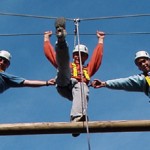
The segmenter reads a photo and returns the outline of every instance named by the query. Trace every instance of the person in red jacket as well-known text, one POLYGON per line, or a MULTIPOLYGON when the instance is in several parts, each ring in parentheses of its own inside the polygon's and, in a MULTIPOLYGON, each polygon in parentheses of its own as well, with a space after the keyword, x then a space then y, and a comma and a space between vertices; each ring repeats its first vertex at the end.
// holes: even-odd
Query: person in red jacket
POLYGON ((70 59, 69 52, 67 43, 65 39, 66 35, 65 25, 61 25, 57 24, 56 29, 56 35, 58 40, 56 41, 55 50, 50 42, 50 38, 52 34, 52 31, 46 31, 44 34, 44 51, 45 55, 47 58, 56 69, 57 67, 56 87, 59 94, 64 97, 72 101, 72 107, 70 117, 71 117, 71 121, 85 121, 85 120, 87 105, 89 98, 89 90, 88 86, 90 79, 90 77, 94 75, 96 73, 100 66, 102 61, 103 52, 103 48, 104 32, 97 31, 98 43, 96 47, 88 64, 86 65, 85 66, 85 62, 88 58, 88 49, 85 45, 81 44, 77 45, 73 51, 73 61, 71 64, 70 59), (81 55, 81 60, 79 56, 79 55, 81 55))

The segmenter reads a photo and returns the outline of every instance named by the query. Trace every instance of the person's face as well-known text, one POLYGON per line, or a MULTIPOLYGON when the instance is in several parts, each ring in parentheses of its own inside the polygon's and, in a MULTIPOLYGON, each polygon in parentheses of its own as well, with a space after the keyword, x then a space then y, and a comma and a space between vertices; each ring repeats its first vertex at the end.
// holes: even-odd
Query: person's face
MULTIPOLYGON (((79 64, 80 63, 79 52, 74 52, 73 55, 74 63, 79 64)), ((81 52, 81 60, 83 65, 86 60, 87 60, 88 56, 86 53, 81 52)))
POLYGON ((0 57, 0 70, 6 71, 5 70, 9 67, 9 63, 10 64, 8 60, 2 57, 0 57))
POLYGON ((146 58, 142 57, 144 58, 138 58, 136 61, 136 65, 138 66, 139 70, 140 70, 144 72, 149 72, 150 70, 150 59, 146 58))

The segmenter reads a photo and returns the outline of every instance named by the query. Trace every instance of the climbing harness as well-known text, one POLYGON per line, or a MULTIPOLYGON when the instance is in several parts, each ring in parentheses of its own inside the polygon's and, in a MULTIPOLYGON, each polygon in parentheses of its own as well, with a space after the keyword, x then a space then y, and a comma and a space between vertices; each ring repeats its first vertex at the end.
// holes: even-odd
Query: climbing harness
MULTIPOLYGON (((81 54, 79 46, 80 45, 79 32, 79 27, 78 29, 79 25, 80 19, 74 19, 75 27, 75 39, 76 37, 75 42, 76 42, 77 39, 78 49, 79 55, 80 67, 81 81, 81 94, 82 104, 82 108, 84 108, 84 110, 82 110, 82 114, 85 110, 86 125, 87 136, 88 146, 88 150, 91 150, 90 141, 89 131, 88 120, 87 109, 87 105, 85 108, 84 103, 86 100, 86 98, 84 94, 85 92, 84 93, 84 88, 83 81, 84 83, 83 76, 85 74, 86 74, 84 71, 81 58, 81 54)), ((73 69, 76 70, 78 69, 73 69)), ((74 44, 75 47, 75 43, 74 44)))
POLYGON ((149 86, 150 86, 150 77, 149 76, 145 76, 145 78, 149 86))
MULTIPOLYGON (((72 69, 73 71, 72 72, 74 77, 77 77, 78 76, 78 72, 77 65, 74 63, 72 63, 72 69)), ((83 70, 83 74, 87 81, 88 80, 89 82, 90 78, 90 77, 86 68, 84 67, 81 69, 83 70)))
MULTIPOLYGON (((149 96, 149 92, 150 84, 150 76, 145 75, 145 79, 147 84, 145 92, 146 95, 149 96)), ((149 102, 150 104, 150 101, 149 102)))

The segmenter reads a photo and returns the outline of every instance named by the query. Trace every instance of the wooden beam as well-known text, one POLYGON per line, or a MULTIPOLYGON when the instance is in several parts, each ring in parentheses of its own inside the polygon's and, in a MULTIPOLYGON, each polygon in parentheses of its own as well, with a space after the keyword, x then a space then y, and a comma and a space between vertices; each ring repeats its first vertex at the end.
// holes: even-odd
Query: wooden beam
MULTIPOLYGON (((4 124, 0 124, 0 136, 7 135, 25 135, 44 134, 61 134, 80 133, 86 133, 86 122, 45 122, 41 122, 39 123, 22 123, 4 124)), ((120 120, 116 121, 98 121, 88 122, 89 132, 92 133, 99 133, 118 132, 139 132, 150 131, 150 120, 120 120)))

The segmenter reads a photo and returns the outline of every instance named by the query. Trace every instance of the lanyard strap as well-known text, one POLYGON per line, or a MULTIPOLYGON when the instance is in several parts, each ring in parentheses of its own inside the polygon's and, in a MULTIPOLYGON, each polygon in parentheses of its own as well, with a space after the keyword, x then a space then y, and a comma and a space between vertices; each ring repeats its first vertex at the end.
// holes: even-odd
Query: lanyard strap
MULTIPOLYGON (((72 63, 73 69, 72 67, 73 72, 73 76, 77 77, 78 75, 77 67, 75 63, 72 63)), ((83 74, 87 80, 90 80, 90 77, 87 70, 83 67, 83 74)))
POLYGON ((145 78, 149 86, 150 86, 150 77, 148 76, 145 77, 145 78))

